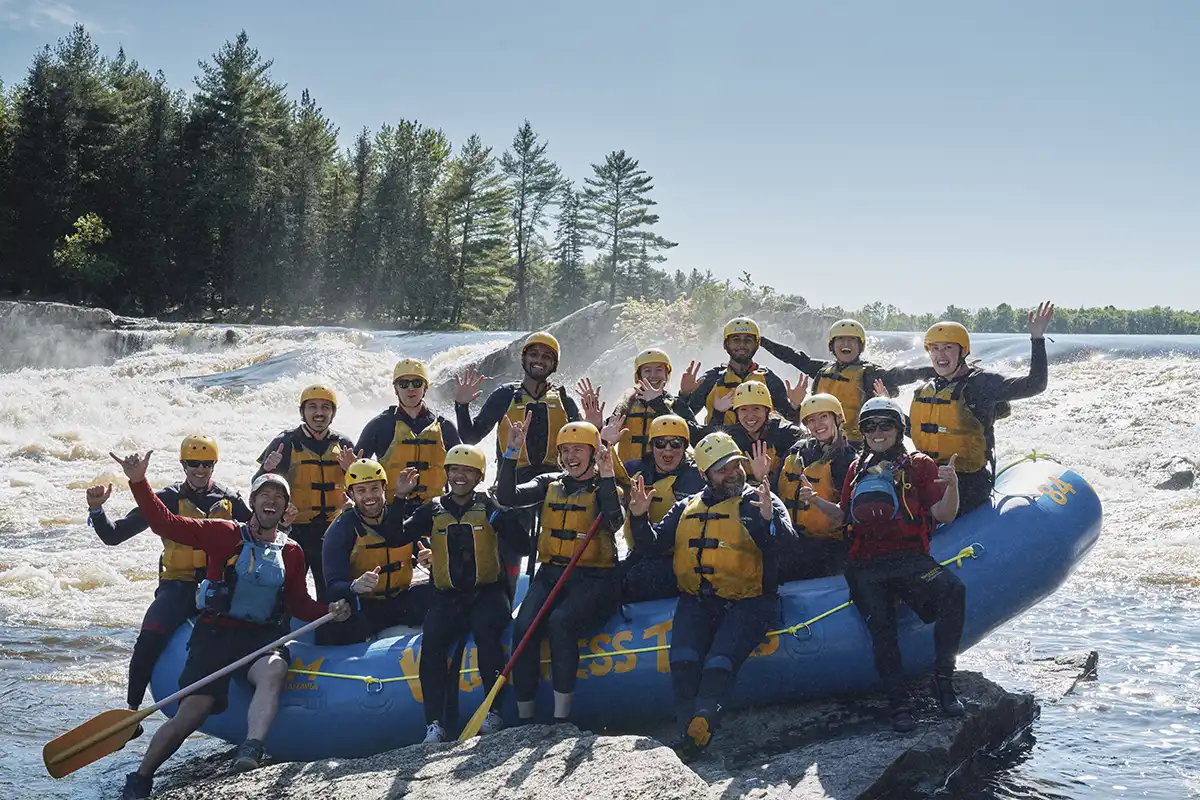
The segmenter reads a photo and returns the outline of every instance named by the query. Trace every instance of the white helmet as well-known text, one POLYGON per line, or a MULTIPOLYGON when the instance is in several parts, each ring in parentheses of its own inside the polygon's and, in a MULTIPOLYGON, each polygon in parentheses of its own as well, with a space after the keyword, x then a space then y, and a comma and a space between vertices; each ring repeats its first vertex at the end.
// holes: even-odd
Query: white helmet
POLYGON ((895 400, 885 397, 873 397, 865 402, 861 408, 858 419, 860 423, 868 419, 875 418, 891 419, 902 431, 906 424, 906 415, 901 407, 895 400))
POLYGON ((252 503, 255 495, 262 487, 268 484, 274 484, 281 488, 285 494, 286 501, 290 502, 290 487, 287 481, 283 476, 273 473, 264 473, 254 480, 251 487, 250 498, 252 503))

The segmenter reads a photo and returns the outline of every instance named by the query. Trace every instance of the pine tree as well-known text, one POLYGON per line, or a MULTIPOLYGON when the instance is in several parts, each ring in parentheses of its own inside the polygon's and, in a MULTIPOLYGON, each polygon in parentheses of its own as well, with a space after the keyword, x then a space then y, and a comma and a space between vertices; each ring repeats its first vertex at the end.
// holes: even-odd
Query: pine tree
POLYGON ((337 150, 337 131, 305 88, 299 104, 294 107, 290 145, 287 149, 287 170, 288 234, 290 255, 287 274, 283 276, 292 310, 291 316, 296 317, 302 302, 308 302, 320 296, 324 267, 328 260, 326 227, 330 222, 325 202, 327 186, 334 171, 334 156, 337 150))
POLYGON ((568 182, 561 191, 555 246, 556 264, 555 289, 556 302, 552 312, 555 316, 561 317, 582 306, 589 294, 584 269, 584 247, 587 233, 583 226, 579 193, 568 182))
POLYGON ((530 294, 527 277, 531 252, 535 247, 539 229, 543 224, 546 211, 557 195, 562 185, 561 169, 545 155, 549 144, 540 142, 529 121, 525 121, 514 137, 510 151, 501 155, 500 164, 511 191, 510 214, 513 228, 514 272, 516 303, 516 328, 523 330, 528 329, 530 320, 529 303, 530 294))

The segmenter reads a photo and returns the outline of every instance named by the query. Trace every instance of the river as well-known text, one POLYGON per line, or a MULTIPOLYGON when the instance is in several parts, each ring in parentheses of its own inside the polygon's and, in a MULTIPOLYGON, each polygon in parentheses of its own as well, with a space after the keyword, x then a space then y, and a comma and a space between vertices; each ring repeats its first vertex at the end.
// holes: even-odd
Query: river
MULTIPOLYGON (((183 435, 201 431, 217 438, 221 453, 216 480, 246 489, 257 455, 276 433, 297 423, 296 401, 303 386, 318 381, 335 386, 341 399, 334 427, 355 439, 365 422, 394 400, 389 385, 391 365, 402 355, 429 359, 436 383, 513 338, 513 334, 372 332, 328 328, 180 325, 156 325, 127 337, 123 355, 114 355, 96 332, 33 345, 10 339, 0 376, 0 715, 0 798, 90 798, 112 797, 147 740, 57 782, 45 776, 39 755, 44 742, 106 708, 122 707, 126 666, 138 625, 156 584, 157 538, 146 534, 115 548, 104 547, 86 524, 85 487, 97 481, 116 484, 109 514, 128 510, 133 501, 108 451, 157 450, 149 478, 156 487, 178 479, 174 451, 183 435)), ((1043 711, 1029 739, 998 762, 997 770, 963 790, 976 798, 1200 797, 1200 487, 1158 491, 1145 478, 1174 454, 1200 454, 1200 337, 1104 336, 1053 336, 1050 391, 1019 404, 997 430, 1001 463, 1037 447, 1087 476, 1105 503, 1104 534, 1089 558, 1056 596, 1008 624, 963 657, 961 662, 1017 689, 1008 665, 1067 650, 1096 649, 1101 655, 1099 677, 1043 711)), ((976 336, 975 354, 999 371, 1021 371, 1028 363, 1027 336, 976 336)), ((914 363, 924 357, 912 335, 872 336, 872 355, 882 363, 914 363)), ((184 746, 183 755, 214 746, 200 735, 184 746)), ((795 372, 764 355, 766 363, 792 378, 795 372)), ((614 388, 626 375, 604 376, 614 388)))

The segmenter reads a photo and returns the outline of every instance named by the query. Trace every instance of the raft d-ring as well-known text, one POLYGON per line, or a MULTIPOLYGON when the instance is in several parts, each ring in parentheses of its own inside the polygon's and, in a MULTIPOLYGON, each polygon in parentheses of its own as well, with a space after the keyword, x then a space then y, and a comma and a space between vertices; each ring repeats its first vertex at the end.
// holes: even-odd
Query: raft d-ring
POLYGON ((381 693, 384 687, 383 683, 379 680, 369 676, 364 678, 366 685, 366 690, 368 694, 381 693))
POLYGON ((799 641, 804 641, 812 638, 812 633, 811 626, 807 623, 798 623, 791 632, 793 636, 799 641), (801 630, 803 630, 805 634, 802 638, 801 634, 801 630))

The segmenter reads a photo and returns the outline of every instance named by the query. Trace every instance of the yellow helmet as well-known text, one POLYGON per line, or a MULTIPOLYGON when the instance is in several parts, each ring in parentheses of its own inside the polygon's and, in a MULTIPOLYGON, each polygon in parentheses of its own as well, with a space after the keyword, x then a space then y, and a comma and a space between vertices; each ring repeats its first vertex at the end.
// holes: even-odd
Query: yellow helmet
POLYGON ((800 417, 801 421, 812 415, 823 412, 833 413, 841 421, 845 421, 844 408, 838 398, 833 395, 825 393, 818 393, 805 398, 800 407, 800 417))
POLYGON ((737 386, 734 393, 733 408, 735 410, 743 406, 752 405, 762 405, 773 411, 773 402, 768 387, 763 383, 756 381, 745 381, 737 386))
POLYGON ((345 486, 347 490, 356 485, 380 481, 387 483, 388 478, 385 470, 381 464, 375 460, 363 458, 356 461, 347 469, 345 479, 345 486))
POLYGON ((649 427, 649 438, 652 440, 659 437, 678 437, 687 441, 690 437, 690 432, 686 421, 681 417, 671 414, 667 414, 654 418, 649 427))
POLYGON ((596 450, 599 446, 599 431, 593 424, 583 421, 568 422, 559 430, 556 442, 557 446, 569 444, 583 444, 590 445, 596 450))
POLYGON ((649 348, 638 353, 635 359, 635 368, 634 379, 636 383, 640 378, 640 370, 644 365, 659 363, 665 364, 668 378, 672 370, 672 365, 669 356, 664 350, 656 348, 649 348))
POLYGON ((724 432, 715 432, 704 437, 695 448, 695 458, 697 466, 702 473, 706 473, 712 467, 731 458, 740 458, 748 461, 748 459, 731 436, 724 432))
POLYGON ((723 340, 728 338, 733 335, 742 334, 749 334, 754 336, 756 343, 760 340, 760 331, 759 327, 755 321, 747 317, 738 317, 728 321, 724 327, 723 336, 723 340))
POLYGON ((865 348, 866 340, 864 327, 858 321, 851 319, 843 319, 834 323, 829 330, 828 339, 828 349, 833 353, 833 343, 834 339, 841 336, 845 336, 857 338, 860 342, 861 348, 865 348))
POLYGON ((544 331, 540 331, 532 334, 526 339, 522 347, 522 356, 531 345, 539 344, 547 347, 554 353, 556 361, 560 358, 560 349, 558 340, 551 333, 544 331))
POLYGON ((970 337, 966 327, 955 321, 941 321, 929 328, 925 336, 924 345, 926 352, 930 350, 932 345, 938 343, 951 343, 959 345, 962 349, 961 355, 965 358, 970 352, 970 337))
POLYGON ((413 376, 421 378, 428 387, 430 382, 427 368, 424 362, 418 359, 404 358, 399 361, 394 368, 393 373, 393 382, 402 377, 409 376, 413 376))
POLYGON ((307 387, 302 393, 300 403, 301 409, 309 400, 325 400, 331 403, 336 411, 337 403, 337 399, 336 394, 333 389, 320 384, 307 387))
POLYGON ((444 462, 444 466, 458 465, 473 468, 479 471, 481 478, 486 477, 486 458, 483 450, 476 446, 472 445, 458 444, 447 451, 444 462))
POLYGON ((182 440, 180 447, 180 460, 218 461, 218 450, 216 442, 212 437, 201 435, 190 435, 182 440))

